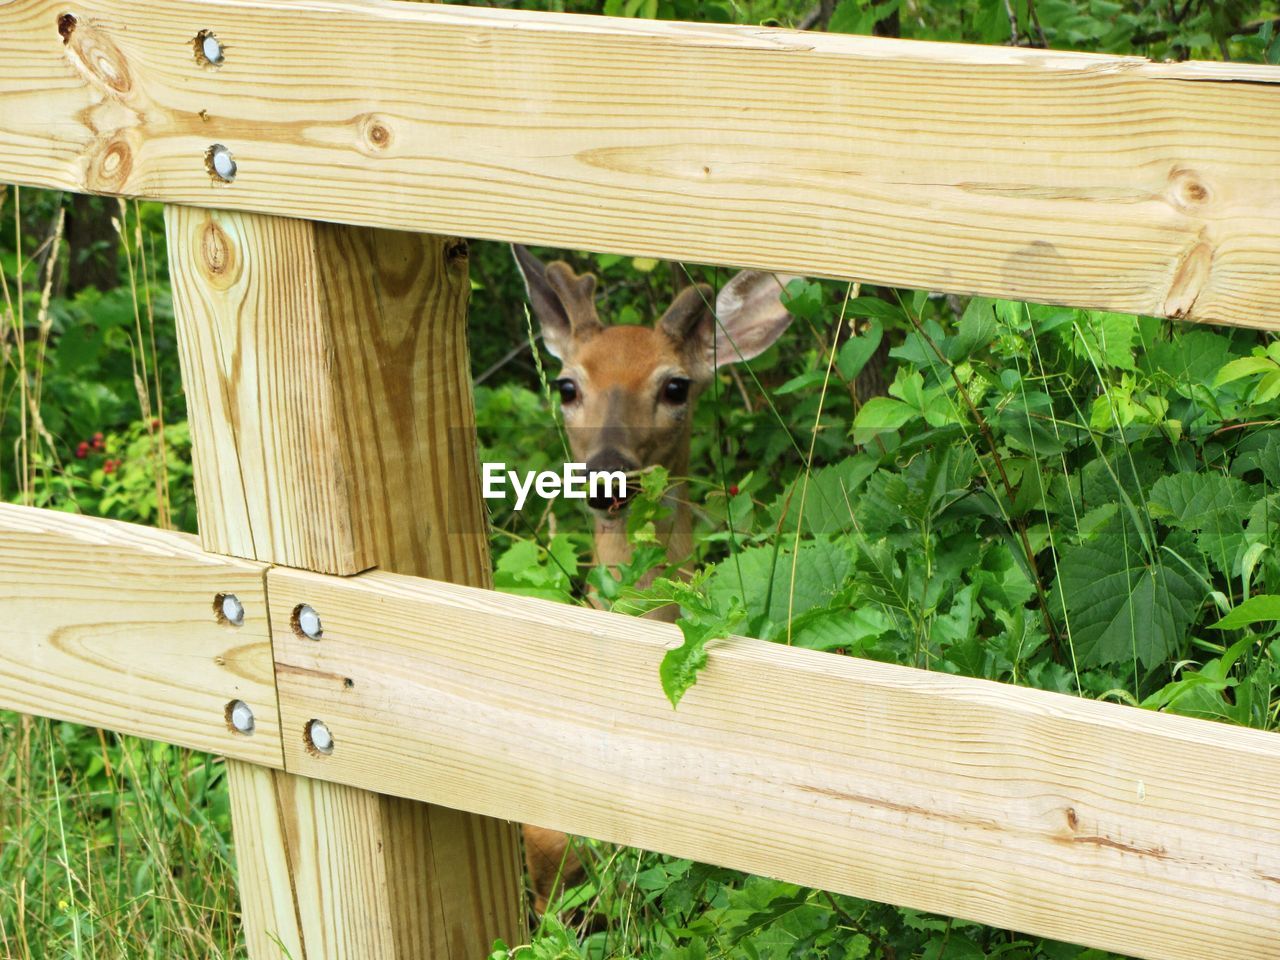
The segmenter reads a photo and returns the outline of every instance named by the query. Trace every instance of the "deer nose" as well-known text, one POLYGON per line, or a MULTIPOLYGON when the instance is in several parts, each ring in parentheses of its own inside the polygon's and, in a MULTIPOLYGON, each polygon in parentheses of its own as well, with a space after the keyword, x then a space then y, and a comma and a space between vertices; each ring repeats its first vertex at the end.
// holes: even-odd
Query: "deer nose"
POLYGON ((624 506, 634 492, 630 474, 639 468, 639 464, 614 449, 605 449, 587 459, 586 465, 589 481, 594 478, 596 482, 588 487, 588 505, 593 509, 603 511, 615 510, 624 506), (619 484, 619 477, 604 477, 604 474, 619 474, 627 475, 625 482, 619 484))

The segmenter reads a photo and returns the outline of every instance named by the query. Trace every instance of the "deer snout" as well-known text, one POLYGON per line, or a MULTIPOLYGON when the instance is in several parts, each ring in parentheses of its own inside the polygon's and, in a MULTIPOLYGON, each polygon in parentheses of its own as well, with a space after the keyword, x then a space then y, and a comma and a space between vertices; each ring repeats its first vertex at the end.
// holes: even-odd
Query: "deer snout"
POLYGON ((617 510, 624 506, 635 490, 631 474, 638 470, 640 465, 633 459, 612 448, 600 451, 586 460, 587 473, 592 482, 588 490, 588 505, 593 509, 601 511, 617 510))

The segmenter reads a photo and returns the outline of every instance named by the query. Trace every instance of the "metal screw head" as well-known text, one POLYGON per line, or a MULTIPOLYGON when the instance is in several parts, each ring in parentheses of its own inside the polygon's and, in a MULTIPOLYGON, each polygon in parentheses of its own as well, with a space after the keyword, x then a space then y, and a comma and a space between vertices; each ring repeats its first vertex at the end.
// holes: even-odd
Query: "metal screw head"
POLYGON ((225 57, 224 51, 221 42, 211 33, 204 33, 202 36, 200 49, 203 56, 208 63, 216 66, 221 64, 225 57))
POLYGON ((208 160, 211 171, 218 178, 225 182, 231 182, 236 178, 237 165, 229 149, 221 144, 213 144, 208 153, 208 160))
POLYGON ((245 613, 243 605, 234 594, 223 594, 220 598, 219 608, 222 618, 228 623, 237 627, 243 625, 245 613))
POLYGON ((323 630, 318 613, 310 605, 304 604, 295 609, 295 623, 299 631, 309 639, 318 640, 322 636, 323 630))
POLYGON ((308 744, 317 753, 327 755, 332 753, 334 748, 334 739, 327 725, 322 720, 314 719, 309 721, 306 727, 306 740, 308 744))
POLYGON ((227 713, 230 724, 234 730, 242 734, 251 735, 255 729, 255 719, 251 708, 241 700, 234 700, 229 704, 227 713))

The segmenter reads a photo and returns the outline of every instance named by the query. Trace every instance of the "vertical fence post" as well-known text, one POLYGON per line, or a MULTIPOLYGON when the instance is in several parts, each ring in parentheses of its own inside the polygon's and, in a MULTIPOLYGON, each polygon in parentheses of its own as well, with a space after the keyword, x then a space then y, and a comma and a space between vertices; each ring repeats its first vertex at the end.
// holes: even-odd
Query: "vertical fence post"
MULTIPOLYGON (((469 286, 466 243, 446 238, 170 206, 166 220, 183 377, 189 408, 201 537, 206 550, 329 573, 350 574, 372 567, 478 586, 490 585, 487 541, 479 493, 465 318, 469 286)), ((252 959, 471 960, 485 956, 494 938, 518 939, 524 926, 515 825, 231 762, 229 775, 245 931, 252 959)))

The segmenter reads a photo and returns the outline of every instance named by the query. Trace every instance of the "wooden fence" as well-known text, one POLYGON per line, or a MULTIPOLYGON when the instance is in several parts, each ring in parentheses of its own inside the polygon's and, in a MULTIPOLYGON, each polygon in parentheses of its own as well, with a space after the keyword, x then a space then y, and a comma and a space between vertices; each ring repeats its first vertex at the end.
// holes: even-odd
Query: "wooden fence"
POLYGON ((106 727, 227 756, 246 934, 253 958, 482 958, 495 936, 519 941, 523 923, 515 827, 519 820, 1135 955, 1173 960, 1280 958, 1280 738, 1267 733, 735 638, 714 648, 707 673, 673 713, 657 684, 657 662, 680 635, 672 626, 489 593, 489 564, 473 444, 465 322, 468 279, 465 234, 1280 329, 1280 69, 705 26, 354 0, 0 0, 0 181, 165 200, 176 313, 193 438, 201 538, 12 506, 0 507, 0 706, 106 727), (296 622, 302 604, 317 611, 324 629, 313 639, 296 622))

